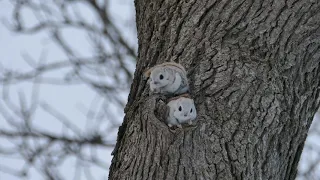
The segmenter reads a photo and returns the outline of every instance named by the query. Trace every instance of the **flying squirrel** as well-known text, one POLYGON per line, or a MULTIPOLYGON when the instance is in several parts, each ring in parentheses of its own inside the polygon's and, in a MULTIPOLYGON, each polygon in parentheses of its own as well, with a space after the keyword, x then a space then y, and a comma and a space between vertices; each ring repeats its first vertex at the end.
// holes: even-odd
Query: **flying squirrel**
POLYGON ((189 91, 189 85, 187 77, 187 73, 184 67, 181 65, 177 63, 171 62, 167 62, 160 64, 153 67, 144 72, 144 77, 149 78, 150 78, 150 90, 155 93, 168 94, 181 94, 185 93, 189 91))

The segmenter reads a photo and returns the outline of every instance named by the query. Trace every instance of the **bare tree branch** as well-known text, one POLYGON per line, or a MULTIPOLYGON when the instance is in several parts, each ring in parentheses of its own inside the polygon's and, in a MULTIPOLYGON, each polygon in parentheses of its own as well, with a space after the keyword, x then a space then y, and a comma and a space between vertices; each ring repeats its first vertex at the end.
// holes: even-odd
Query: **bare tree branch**
MULTIPOLYGON (((133 77, 133 67, 136 57, 136 44, 131 44, 122 36, 129 31, 121 29, 111 19, 109 0, 100 1, 92 0, 66 0, 62 1, 58 0, 41 1, 37 0, 14 0, 9 1, 12 5, 11 18, 7 19, 0 17, 7 29, 18 34, 32 36, 45 33, 49 39, 66 58, 58 58, 50 56, 51 49, 39 49, 40 54, 31 54, 23 49, 22 57, 28 68, 18 69, 9 68, 0 63, 0 91, 1 95, 0 104, 0 125, 0 138, 11 143, 0 145, 0 155, 10 159, 18 159, 25 163, 21 169, 13 168, 7 164, 0 162, 0 171, 14 176, 28 178, 32 168, 45 178, 55 180, 62 179, 67 179, 60 169, 71 158, 75 158, 75 174, 74 179, 84 178, 89 179, 97 179, 93 169, 101 169, 105 171, 109 166, 105 158, 101 158, 101 149, 105 152, 114 148, 116 129, 120 124, 119 120, 126 99, 119 95, 127 94, 133 77), (41 96, 48 85, 64 88, 73 85, 84 85, 90 89, 95 98, 86 104, 81 106, 81 111, 77 112, 86 119, 86 129, 78 127, 77 120, 69 117, 75 112, 67 112, 56 107, 41 96), (79 52, 77 41, 70 40, 65 34, 70 30, 81 33, 81 38, 86 39, 85 44, 91 46, 87 53, 79 52), (49 127, 51 123, 61 124, 62 128, 49 131, 39 126, 39 111, 47 117, 53 117, 54 121, 47 121, 49 127), (88 19, 83 9, 89 10, 95 17, 94 21, 88 19), (19 88, 28 81, 28 88, 19 88)), ((68 100, 62 99, 61 104, 68 100)))

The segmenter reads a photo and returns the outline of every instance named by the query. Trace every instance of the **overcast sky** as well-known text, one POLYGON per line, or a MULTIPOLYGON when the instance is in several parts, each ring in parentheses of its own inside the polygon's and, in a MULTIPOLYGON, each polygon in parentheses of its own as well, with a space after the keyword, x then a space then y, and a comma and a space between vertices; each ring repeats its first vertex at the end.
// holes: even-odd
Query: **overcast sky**
MULTIPOLYGON (((1 21, 0 30, 0 62, 3 67, 20 72, 27 72, 32 69, 24 60, 22 56, 28 55, 35 60, 49 63, 64 60, 68 59, 61 50, 55 43, 51 41, 46 32, 40 33, 33 35, 22 35, 11 32, 6 25, 11 18, 12 6, 8 1, 0 1, 0 17, 1 21)), ((88 128, 86 121, 86 116, 83 115, 83 109, 88 108, 88 106, 97 95, 91 88, 86 85, 71 85, 65 87, 47 84, 41 84, 39 98, 40 103, 46 103, 51 105, 60 112, 67 115, 68 119, 71 119, 78 128, 83 129, 88 128)), ((130 21, 135 20, 132 16, 134 13, 133 1, 127 0, 112 0, 109 5, 113 20, 124 32, 127 41, 136 44, 136 35, 132 33, 135 27, 131 27, 136 23, 130 21)), ((35 114, 33 124, 37 127, 53 133, 61 130, 62 124, 39 107, 35 114)), ((92 50, 86 36, 80 32, 75 31, 71 31, 66 34, 69 42, 73 43, 73 47, 84 57, 90 57, 92 50)), ((24 92, 27 98, 27 102, 31 103, 31 96, 33 85, 32 81, 10 86, 9 96, 18 106, 18 92, 24 92)), ((23 161, 17 159, 7 158, 0 155, 0 180, 17 180, 18 178, 7 174, 1 171, 4 164, 13 168, 24 166, 23 161)), ((68 179, 72 179, 74 175, 74 169, 69 167, 74 167, 77 162, 73 159, 69 159, 61 169, 62 174, 68 179)), ((79 8, 88 22, 96 22, 94 14, 83 6, 79 8)), ((102 149, 99 153, 102 160, 110 164, 111 158, 111 150, 102 149)), ((106 179, 107 175, 107 169, 93 169, 95 177, 106 179)), ((34 14, 26 12, 23 17, 31 24, 35 22, 34 14)), ((28 179, 43 179, 36 170, 32 169, 28 179)), ((113 109, 118 116, 119 123, 123 118, 123 109, 113 109)), ((0 145, 11 147, 12 143, 0 137, 0 145)), ((63 72, 55 72, 45 75, 48 77, 60 77, 63 72)), ((0 127, 8 127, 2 116, 0 114, 0 127)), ((112 132, 111 136, 115 142, 116 132, 112 132)), ((0 108, 5 108, 5 105, 0 103, 0 108)), ((0 93, 3 93, 3 87, 0 86, 0 93)), ((122 96, 127 99, 127 93, 122 96)), ((136 66, 132 64, 132 71, 136 66)))

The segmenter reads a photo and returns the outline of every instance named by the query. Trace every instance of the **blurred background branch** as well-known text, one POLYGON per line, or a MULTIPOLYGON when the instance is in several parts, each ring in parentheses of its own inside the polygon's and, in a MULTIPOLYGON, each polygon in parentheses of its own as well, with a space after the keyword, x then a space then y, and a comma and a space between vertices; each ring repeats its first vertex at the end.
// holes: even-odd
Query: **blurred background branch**
MULTIPOLYGON (((21 60, 19 61, 1 53, 0 72, 1 95, 0 106, 0 177, 36 179, 99 179, 107 177, 110 160, 110 154, 114 146, 117 129, 123 119, 123 110, 132 79, 135 65, 137 46, 135 31, 134 16, 133 3, 128 1, 96 0, 50 0, 46 1, 38 0, 10 0, 1 2, 1 6, 6 8, 1 18, 3 31, 11 31, 16 36, 23 36, 34 37, 34 42, 28 40, 28 45, 21 48, 21 60), (130 9, 124 16, 116 15, 113 11, 119 11, 119 7, 130 9), (78 110, 72 111, 61 108, 61 104, 68 103, 78 110), (29 52, 27 46, 35 46, 39 47, 36 52, 29 52), (49 102, 48 96, 58 100, 56 102, 49 102), (68 93, 64 93, 64 88, 68 88, 68 93), (78 93, 79 88, 84 92, 78 93)), ((11 51, 6 47, 2 47, 6 51, 11 51)))

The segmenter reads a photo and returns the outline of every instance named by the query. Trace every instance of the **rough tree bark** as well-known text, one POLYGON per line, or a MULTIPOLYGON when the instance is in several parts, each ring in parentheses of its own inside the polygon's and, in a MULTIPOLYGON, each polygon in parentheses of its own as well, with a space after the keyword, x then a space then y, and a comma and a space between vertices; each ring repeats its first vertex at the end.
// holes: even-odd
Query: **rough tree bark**
POLYGON ((297 166, 307 133, 319 103, 320 57, 320 0, 314 0, 231 0, 135 0, 139 46, 138 62, 126 109, 124 121, 119 130, 117 144, 115 149, 109 176, 111 180, 126 179, 228 179, 273 180, 294 179, 297 172, 297 166), (142 77, 142 72, 147 68, 166 61, 174 61, 182 64, 187 68, 192 94, 195 100, 198 113, 196 126, 178 130, 170 130, 155 114, 160 97, 155 95, 149 96, 147 83, 142 77))

